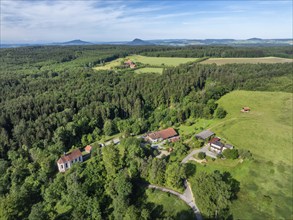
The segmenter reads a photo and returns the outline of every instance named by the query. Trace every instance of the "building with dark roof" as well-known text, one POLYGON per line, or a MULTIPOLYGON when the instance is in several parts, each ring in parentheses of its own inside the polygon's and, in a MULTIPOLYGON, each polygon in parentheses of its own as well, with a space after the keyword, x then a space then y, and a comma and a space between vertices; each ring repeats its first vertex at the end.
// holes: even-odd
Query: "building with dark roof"
POLYGON ((71 153, 65 154, 57 161, 57 165, 58 165, 59 172, 64 172, 71 167, 73 163, 79 162, 83 162, 83 157, 81 152, 80 149, 75 149, 77 150, 73 150, 71 153))
POLYGON ((195 135, 197 139, 206 140, 215 135, 215 133, 213 133, 213 132, 209 130, 204 130, 206 131, 203 131, 195 135))

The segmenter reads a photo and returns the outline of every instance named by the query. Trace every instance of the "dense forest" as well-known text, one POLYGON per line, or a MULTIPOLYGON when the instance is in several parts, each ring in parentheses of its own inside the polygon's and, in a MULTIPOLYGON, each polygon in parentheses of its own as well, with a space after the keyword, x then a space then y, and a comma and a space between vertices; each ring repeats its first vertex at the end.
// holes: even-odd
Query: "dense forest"
MULTIPOLYGON (((191 172, 192 167, 178 164, 179 157, 188 151, 188 147, 181 142, 177 143, 171 156, 164 159, 157 159, 150 148, 140 148, 141 140, 129 136, 181 124, 189 118, 216 118, 217 105, 215 101, 225 94, 233 90, 287 91, 292 93, 292 63, 276 64, 255 64, 203 65, 199 63, 190 63, 164 69, 163 74, 136 74, 132 71, 96 71, 91 68, 99 64, 132 54, 140 54, 148 56, 201 57, 251 57, 274 56, 292 58, 292 47, 241 48, 210 46, 171 47, 155 46, 106 46, 34 47, 0 49, 0 219, 153 219, 163 217, 153 215, 151 205, 143 202, 143 193, 140 186, 148 182, 165 186, 182 191, 183 181, 191 172), (103 148, 94 144, 93 157, 85 163, 78 164, 64 174, 57 174, 56 160, 64 153, 75 147, 82 147, 91 143, 98 143, 103 137, 121 133, 125 138, 118 147, 113 145, 103 148)), ((221 183, 226 193, 231 192, 227 197, 233 197, 235 192, 229 181, 221 174, 215 172, 214 176, 207 176, 213 181, 221 183)), ((223 218, 228 217, 226 205, 222 212, 223 218)), ((208 217, 214 217, 211 212, 208 217)))

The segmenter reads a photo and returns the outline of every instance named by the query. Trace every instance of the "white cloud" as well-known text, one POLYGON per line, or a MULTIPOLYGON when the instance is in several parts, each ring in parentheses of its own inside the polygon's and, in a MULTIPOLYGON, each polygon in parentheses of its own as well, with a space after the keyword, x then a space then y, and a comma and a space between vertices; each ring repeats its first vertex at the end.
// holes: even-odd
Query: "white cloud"
MULTIPOLYGON (((293 29, 288 27, 293 23, 288 19, 288 12, 272 17, 280 12, 273 7, 268 10, 253 9, 257 3, 248 5, 236 3, 223 5, 200 7, 198 3, 192 5, 191 2, 186 2, 182 5, 175 1, 164 1, 160 2, 156 1, 106 1, 102 0, 96 1, 87 0, 81 1, 53 0, 27 1, 0 0, 1 8, 1 42, 40 42, 65 41, 75 39, 80 39, 88 41, 105 41, 130 40, 137 37, 145 39, 160 38, 235 38, 243 36, 253 37, 263 34, 261 37, 289 37, 293 29)), ((292 11, 289 15, 292 19, 292 11)))

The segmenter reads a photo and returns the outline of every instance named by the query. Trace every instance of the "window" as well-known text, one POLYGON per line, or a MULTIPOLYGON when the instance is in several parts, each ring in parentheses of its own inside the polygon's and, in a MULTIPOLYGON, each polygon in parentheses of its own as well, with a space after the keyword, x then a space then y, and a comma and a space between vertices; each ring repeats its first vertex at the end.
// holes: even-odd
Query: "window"
POLYGON ((64 169, 63 165, 61 165, 61 169, 64 169))
POLYGON ((65 164, 65 168, 68 168, 68 166, 66 162, 65 164))

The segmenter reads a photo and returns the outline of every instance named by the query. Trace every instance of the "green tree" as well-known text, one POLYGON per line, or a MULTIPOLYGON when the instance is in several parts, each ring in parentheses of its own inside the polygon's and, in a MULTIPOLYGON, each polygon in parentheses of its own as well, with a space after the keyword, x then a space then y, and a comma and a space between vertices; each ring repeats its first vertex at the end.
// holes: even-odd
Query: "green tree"
POLYGON ((168 165, 166 170, 165 177, 167 186, 168 186, 175 189, 183 189, 184 187, 183 182, 186 177, 185 169, 185 165, 180 164, 175 162, 168 165))
POLYGON ((154 158, 151 162, 151 166, 149 170, 149 180, 151 183, 156 184, 163 185, 165 181, 165 174, 166 164, 165 160, 154 158))
POLYGON ((45 220, 49 219, 48 213, 45 211, 45 207, 43 203, 36 203, 38 204, 33 205, 30 213, 28 217, 29 220, 41 220, 39 219, 45 220))
POLYGON ((216 117, 220 119, 225 118, 227 114, 226 110, 222 107, 218 107, 216 111, 216 117))
POLYGON ((223 176, 218 172, 211 173, 201 172, 197 174, 194 180, 194 187, 193 187, 196 198, 200 201, 199 206, 202 213, 208 218, 227 218, 227 211, 231 202, 232 196, 233 195, 232 190, 230 184, 225 182, 223 176))
POLYGON ((107 120, 104 125, 104 131, 105 135, 110 136, 116 133, 117 131, 116 132, 116 127, 115 123, 111 120, 107 120))
POLYGON ((119 158, 119 152, 117 148, 113 145, 109 145, 109 146, 103 148, 102 151, 102 156, 105 168, 106 168, 107 173, 107 177, 111 179, 112 178, 116 176, 116 174, 121 167, 120 165, 119 158))
POLYGON ((199 160, 200 159, 204 159, 206 156, 207 155, 203 152, 199 152, 198 155, 199 160))

